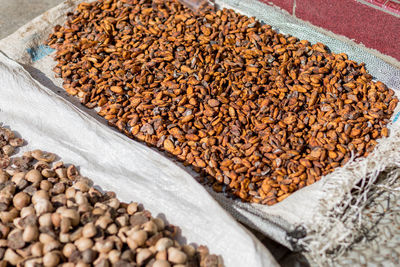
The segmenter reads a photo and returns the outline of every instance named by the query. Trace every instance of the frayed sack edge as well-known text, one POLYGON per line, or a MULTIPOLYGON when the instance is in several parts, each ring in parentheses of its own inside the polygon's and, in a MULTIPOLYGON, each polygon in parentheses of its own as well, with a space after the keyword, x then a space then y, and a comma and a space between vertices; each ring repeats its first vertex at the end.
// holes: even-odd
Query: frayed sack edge
POLYGON ((371 218, 364 218, 362 212, 368 205, 374 199, 384 192, 391 192, 392 195, 399 196, 399 191, 392 189, 394 183, 400 175, 400 127, 399 123, 394 123, 389 126, 391 133, 389 137, 380 139, 374 151, 367 157, 354 160, 350 160, 348 164, 332 173, 324 178, 323 186, 324 198, 320 200, 317 208, 318 210, 311 221, 300 226, 298 226, 306 231, 306 236, 293 241, 303 249, 311 264, 319 266, 325 266, 333 264, 333 259, 343 254, 358 239, 363 235, 362 227, 364 220, 371 220, 371 218))

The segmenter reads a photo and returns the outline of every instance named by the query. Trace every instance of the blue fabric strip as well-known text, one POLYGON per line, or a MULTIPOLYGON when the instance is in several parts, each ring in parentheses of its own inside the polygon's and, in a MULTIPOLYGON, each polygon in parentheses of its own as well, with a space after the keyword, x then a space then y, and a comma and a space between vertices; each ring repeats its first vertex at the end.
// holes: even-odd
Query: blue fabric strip
POLYGON ((394 123, 398 120, 400 116, 400 112, 398 112, 395 116, 393 120, 393 124, 394 123))
POLYGON ((27 51, 29 55, 30 55, 33 62, 37 61, 50 54, 54 51, 56 50, 51 48, 48 46, 44 45, 40 45, 36 47, 27 48, 27 51))

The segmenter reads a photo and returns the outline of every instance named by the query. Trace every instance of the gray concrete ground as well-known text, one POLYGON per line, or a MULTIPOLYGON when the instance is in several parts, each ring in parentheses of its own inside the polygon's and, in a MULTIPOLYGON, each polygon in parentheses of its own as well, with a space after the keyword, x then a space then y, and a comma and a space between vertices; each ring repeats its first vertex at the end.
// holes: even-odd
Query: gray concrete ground
POLYGON ((26 23, 42 13, 47 10, 55 6, 64 0, 0 0, 0 39, 4 38, 15 31, 26 23))

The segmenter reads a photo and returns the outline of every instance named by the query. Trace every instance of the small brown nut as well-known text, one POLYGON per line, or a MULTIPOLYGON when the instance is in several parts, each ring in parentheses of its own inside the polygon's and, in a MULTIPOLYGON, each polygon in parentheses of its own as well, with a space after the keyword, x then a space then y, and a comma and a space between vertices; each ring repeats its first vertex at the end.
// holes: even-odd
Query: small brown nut
POLYGON ((146 249, 142 249, 137 253, 136 258, 136 260, 137 264, 141 265, 142 263, 152 256, 152 252, 149 249, 145 248, 146 249))
POLYGON ((68 187, 65 192, 66 197, 69 198, 75 198, 75 195, 77 191, 76 192, 75 188, 71 187, 68 187))
POLYGON ((158 252, 157 251, 156 258, 158 260, 167 260, 168 258, 167 250, 163 250, 158 252))
POLYGON ((105 254, 109 252, 113 249, 115 243, 110 240, 102 240, 97 242, 96 242, 95 246, 96 250, 100 253, 105 254))
POLYGON ((191 245, 184 245, 182 248, 185 254, 190 258, 194 257, 196 253, 196 249, 191 245))
POLYGON ((8 262, 12 265, 19 265, 17 264, 23 260, 23 258, 22 257, 18 255, 15 251, 9 248, 8 248, 5 253, 4 256, 4 260, 8 262))
POLYGON ((31 206, 27 206, 29 207, 25 207, 21 209, 20 213, 20 217, 23 218, 24 218, 30 215, 35 215, 35 211, 33 207, 31 206))
POLYGON ((13 224, 15 227, 16 228, 22 230, 24 230, 25 223, 23 218, 19 217, 18 217, 13 220, 13 224))
POLYGON ((0 212, 0 220, 5 224, 12 222, 17 217, 19 213, 17 209, 16 208, 12 208, 10 211, 6 211, 0 212))
POLYGON ((118 217, 117 217, 115 221, 116 221, 117 224, 121 227, 127 226, 129 221, 129 216, 126 214, 123 215, 118 217))
POLYGON ((14 138, 15 136, 14 132, 9 129, 4 127, 0 127, 0 136, 1 134, 4 139, 4 140, 8 140, 14 138))
POLYGON ((14 168, 7 168, 8 167, 9 167, 11 159, 7 156, 3 156, 1 157, 0 158, 0 168, 5 169, 6 167, 8 173, 11 174, 14 172, 14 168))
POLYGON ((105 204, 117 210, 118 209, 120 205, 120 201, 116 198, 111 198, 113 199, 108 200, 105 204))
POLYGON ((55 177, 56 174, 54 170, 47 168, 48 169, 43 169, 41 172, 42 176, 46 178, 55 177))
POLYGON ((60 232, 62 233, 66 233, 70 231, 71 227, 72 226, 71 221, 70 219, 66 217, 62 217, 60 223, 60 232))
POLYGON ((28 225, 25 229, 22 236, 24 241, 27 242, 32 242, 37 240, 39 236, 39 231, 37 227, 38 226, 32 225, 28 225))
POLYGON ((49 243, 55 240, 53 236, 51 234, 47 233, 40 233, 39 237, 39 241, 44 244, 47 243, 49 243))
POLYGON ((20 210, 25 207, 29 205, 30 204, 30 200, 31 198, 27 193, 23 192, 20 192, 16 194, 13 199, 13 204, 16 209, 20 210))
POLYGON ((88 200, 84 193, 80 191, 76 192, 75 196, 75 200, 78 205, 83 205, 88 203, 88 200))
POLYGON ((88 181, 84 180, 80 180, 76 182, 73 186, 76 190, 78 190, 82 192, 88 192, 90 188, 88 181))
POLYGON ((156 244, 155 247, 157 251, 162 251, 167 249, 173 246, 174 244, 174 242, 169 238, 165 237, 160 239, 159 239, 156 244))
POLYGON ((31 250, 32 256, 37 257, 42 257, 43 255, 43 244, 41 242, 37 242, 35 243, 31 246, 31 250))
POLYGON ((46 254, 51 251, 53 251, 57 249, 60 249, 61 245, 60 242, 59 242, 55 240, 49 242, 44 244, 43 249, 43 253, 46 254))
POLYGON ((61 216, 64 217, 69 218, 71 221, 72 226, 74 226, 78 225, 80 220, 80 216, 78 212, 74 209, 66 209, 62 212, 61 216))
POLYGON ((70 243, 69 243, 65 245, 63 249, 63 255, 67 258, 69 258, 72 254, 74 252, 78 249, 77 248, 74 244, 70 243))
POLYGON ((165 224, 163 220, 159 218, 153 218, 154 223, 157 225, 158 231, 160 231, 164 230, 165 226, 165 224))
POLYGON ((151 235, 152 235, 158 232, 158 228, 155 222, 151 221, 149 221, 143 224, 143 230, 144 230, 150 234, 151 235))
POLYGON ((16 185, 20 183, 23 179, 24 181, 25 176, 25 172, 18 172, 16 173, 12 176, 11 181, 15 183, 16 185))
POLYGON ((96 258, 97 254, 97 252, 89 248, 90 249, 87 249, 81 253, 81 258, 84 263, 88 264, 93 263, 93 262, 96 258))
POLYGON ((176 264, 184 264, 187 260, 187 256, 185 253, 174 247, 170 247, 169 249, 168 247, 168 261, 169 261, 176 264))
POLYGON ((82 237, 74 242, 74 244, 78 249, 78 250, 82 252, 83 251, 92 247, 93 247, 94 244, 92 240, 91 239, 82 237))
POLYGON ((116 224, 114 223, 112 224, 111 224, 107 227, 106 232, 110 235, 114 235, 118 232, 118 228, 116 224))
POLYGON ((43 258, 43 265, 46 267, 50 267, 57 266, 59 264, 60 258, 58 253, 53 251, 46 253, 43 258))
POLYGON ((73 180, 75 180, 79 175, 79 173, 76 167, 74 166, 76 165, 70 165, 67 169, 67 175, 68 179, 73 180))
POLYGON ((52 187, 53 185, 50 181, 46 180, 42 180, 40 183, 40 189, 45 191, 49 191, 52 187))
POLYGON ((35 204, 39 201, 42 200, 49 200, 49 193, 47 191, 43 190, 39 190, 35 192, 32 197, 32 203, 35 204))
POLYGON ((54 184, 52 189, 50 190, 52 195, 59 195, 64 193, 65 191, 65 184, 63 182, 59 182, 59 183, 54 184))
POLYGON ((88 223, 84 226, 82 231, 82 235, 87 238, 90 238, 95 236, 97 232, 96 228, 93 223, 94 222, 89 222, 91 223, 88 223))
POLYGON ((152 267, 171 267, 170 263, 166 260, 163 260, 159 259, 157 260, 153 263, 152 267))
POLYGON ((77 240, 82 237, 82 230, 83 228, 81 227, 79 228, 72 233, 70 235, 70 241, 73 242, 77 240))
POLYGON ((53 207, 50 201, 46 199, 38 199, 40 200, 36 201, 36 205, 35 203, 34 206, 36 212, 39 216, 43 214, 48 213, 53 211, 53 207))
POLYGON ((56 213, 52 213, 51 216, 52 225, 57 228, 59 228, 61 223, 61 221, 62 219, 60 214, 55 212, 56 213))
POLYGON ((42 161, 48 163, 53 162, 56 158, 55 154, 47 152, 46 152, 39 150, 35 150, 31 152, 32 156, 32 157, 39 161, 42 161))
POLYGON ((14 153, 15 148, 13 146, 9 145, 6 145, 2 147, 2 150, 5 155, 10 156, 14 153))
POLYGON ((42 161, 38 161, 38 162, 34 164, 34 169, 40 171, 40 172, 44 170, 44 169, 48 169, 49 168, 49 164, 46 162, 42 161))
POLYGON ((25 141, 21 138, 14 138, 10 140, 9 139, 9 144, 14 147, 19 147, 23 146, 24 142, 25 141))
POLYGON ((40 216, 39 215, 38 221, 40 226, 45 227, 51 227, 52 225, 52 221, 51 217, 52 217, 51 213, 46 213, 44 214, 40 216))
POLYGON ((24 247, 25 245, 25 243, 22 236, 23 233, 22 230, 18 229, 14 229, 8 234, 7 241, 7 246, 12 249, 20 249, 24 247))
POLYGON ((9 180, 9 174, 1 169, 0 170, 0 183, 4 183, 9 180))
POLYGON ((37 183, 41 181, 42 180, 42 176, 40 172, 37 170, 33 169, 33 170, 28 171, 25 176, 25 179, 30 182, 33 183, 37 183))
POLYGON ((142 230, 137 230, 139 231, 134 231, 130 233, 128 238, 136 242, 137 245, 140 246, 144 245, 146 240, 147 240, 148 236, 147 232, 142 230))
POLYGON ((137 212, 138 208, 138 203, 133 202, 129 204, 127 208, 127 211, 129 215, 132 215, 137 212))
POLYGON ((58 177, 62 179, 66 179, 67 177, 67 169, 65 168, 57 168, 55 171, 55 172, 57 176, 58 177))
POLYGON ((105 215, 100 217, 96 220, 95 225, 96 226, 97 226, 103 229, 106 229, 109 224, 113 222, 113 220, 108 216, 105 215))
POLYGON ((112 264, 114 264, 118 261, 120 260, 121 252, 115 249, 113 250, 111 250, 108 254, 108 258, 112 264))
POLYGON ((22 157, 26 159, 26 160, 30 162, 33 158, 31 152, 32 151, 27 151, 25 152, 24 152, 22 157))
MULTIPOLYGON (((94 262, 94 266, 97 267, 109 267, 111 266, 109 261, 107 259, 101 258, 100 257, 94 262)), ((118 266, 116 263, 115 266, 118 266)), ((121 266, 123 266, 122 264, 121 266)))
POLYGON ((70 239, 70 235, 67 233, 60 233, 59 236, 59 240, 60 242, 65 244, 66 243, 70 242, 71 241, 70 239))

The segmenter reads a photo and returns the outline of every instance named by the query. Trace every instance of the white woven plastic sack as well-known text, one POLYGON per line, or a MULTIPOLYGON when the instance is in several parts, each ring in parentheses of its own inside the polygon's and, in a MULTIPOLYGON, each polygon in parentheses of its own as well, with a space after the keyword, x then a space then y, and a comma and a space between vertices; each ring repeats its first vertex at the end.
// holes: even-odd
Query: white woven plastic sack
MULTIPOLYGON (((350 162, 345 166, 326 176, 316 183, 296 192, 281 202, 272 206, 244 203, 239 200, 226 199, 224 195, 216 193, 207 188, 210 194, 228 211, 236 218, 247 225, 258 230, 291 249, 303 248, 311 251, 314 258, 324 258, 327 251, 335 249, 339 246, 345 247, 352 243, 357 235, 357 224, 351 218, 359 216, 359 211, 366 199, 366 193, 371 190, 371 186, 381 172, 392 167, 399 167, 398 157, 393 148, 399 140, 399 123, 393 123, 390 127, 392 131, 390 137, 380 141, 375 153, 370 154, 368 158, 350 162), (364 180, 369 177, 368 183, 358 190, 352 190, 360 180, 364 180), (351 223, 341 223, 343 217, 347 218, 351 223), (356 205, 348 205, 356 197, 356 205), (352 213, 347 217, 342 215, 352 213)), ((371 51, 346 41, 329 36, 313 27, 272 7, 254 0, 241 1, 237 0, 215 0, 216 6, 231 8, 242 14, 252 16, 272 26, 280 32, 293 35, 301 39, 324 43, 335 53, 346 52, 352 60, 366 63, 367 68, 374 77, 396 91, 400 89, 400 70, 369 53, 371 51)), ((35 19, 12 35, 0 41, 0 49, 11 58, 23 64, 28 71, 40 82, 67 99, 72 99, 66 95, 60 87, 62 79, 55 79, 52 69, 55 64, 43 42, 56 24, 63 24, 65 20, 65 14, 73 9, 81 0, 71 1, 66 2, 35 19)), ((131 140, 132 147, 141 145, 131 140)), ((398 119, 396 109, 394 120, 398 119)))

